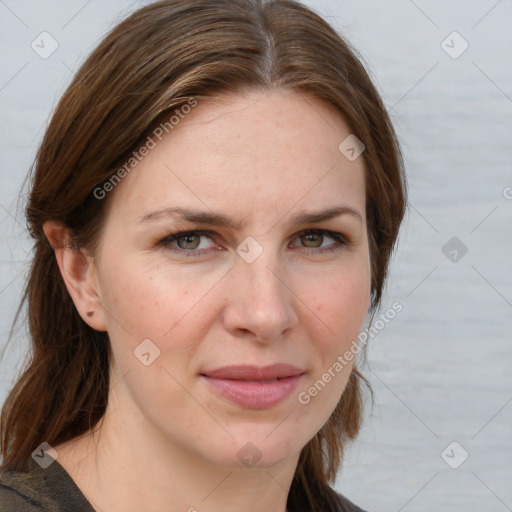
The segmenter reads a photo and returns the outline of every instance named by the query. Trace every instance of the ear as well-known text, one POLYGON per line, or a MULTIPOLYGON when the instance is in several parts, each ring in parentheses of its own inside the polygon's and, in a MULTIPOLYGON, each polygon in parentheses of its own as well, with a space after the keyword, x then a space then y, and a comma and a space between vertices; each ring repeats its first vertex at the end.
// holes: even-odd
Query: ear
POLYGON ((99 331, 106 331, 107 327, 104 309, 101 304, 101 290, 99 285, 96 266, 91 256, 84 251, 77 252, 72 246, 68 228, 59 222, 48 221, 43 224, 43 230, 55 253, 56 260, 66 287, 82 319, 92 328, 99 331), (86 316, 89 311, 94 311, 93 317, 86 316))

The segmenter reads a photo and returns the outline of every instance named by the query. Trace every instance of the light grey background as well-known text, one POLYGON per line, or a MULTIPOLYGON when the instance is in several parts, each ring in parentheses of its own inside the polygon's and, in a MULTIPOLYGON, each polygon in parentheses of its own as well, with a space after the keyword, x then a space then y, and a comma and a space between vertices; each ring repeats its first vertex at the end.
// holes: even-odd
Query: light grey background
MULTIPOLYGON (((512 111, 512 0, 364 0, 310 0, 306 1, 346 36, 362 54, 396 124, 405 155, 410 189, 410 210, 400 238, 383 310, 398 300, 404 308, 369 344, 369 367, 365 369, 376 392, 376 406, 367 410, 367 419, 361 435, 349 449, 336 488, 370 512, 380 511, 481 510, 488 512, 512 511, 512 319, 512 228, 512 111), (460 241, 455 254, 441 248, 454 236, 460 241), (457 469, 451 468, 461 462, 466 451, 469 457, 457 469), (460 242, 468 249, 461 258, 460 242), (467 51, 454 58, 466 45, 467 51)), ((0 145, 1 150, 0 227, 0 345, 5 343, 20 295, 31 247, 23 228, 22 209, 16 207, 22 181, 32 161, 53 107, 72 77, 73 72, 108 29, 137 6, 147 3, 124 0, 0 0, 0 145), (45 60, 31 48, 31 43, 43 31, 50 33, 60 46, 45 60)), ((26 334, 18 331, 1 364, 0 401, 2 402, 27 350, 26 334)))

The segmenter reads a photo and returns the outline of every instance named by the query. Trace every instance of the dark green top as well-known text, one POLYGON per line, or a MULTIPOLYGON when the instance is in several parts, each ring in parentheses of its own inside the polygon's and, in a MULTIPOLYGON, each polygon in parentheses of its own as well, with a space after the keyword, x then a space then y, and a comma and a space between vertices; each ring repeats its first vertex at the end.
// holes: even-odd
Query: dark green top
POLYGON ((58 462, 46 454, 44 457, 54 461, 44 469, 31 457, 28 462, 28 472, 0 470, 0 512, 96 512, 67 472, 58 462))
MULTIPOLYGON (((34 460, 30 458, 28 464, 28 472, 0 470, 0 512, 95 512, 92 506, 63 467, 46 453, 52 462, 44 469, 34 460)), ((339 512, 365 512, 341 495, 337 494, 339 501, 339 512)))

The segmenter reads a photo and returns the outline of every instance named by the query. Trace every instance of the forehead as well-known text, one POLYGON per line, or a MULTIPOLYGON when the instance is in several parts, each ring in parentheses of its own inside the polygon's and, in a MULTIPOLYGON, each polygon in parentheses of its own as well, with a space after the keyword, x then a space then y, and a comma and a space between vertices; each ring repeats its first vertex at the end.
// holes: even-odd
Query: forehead
POLYGON ((316 208, 341 202, 364 211, 364 161, 362 157, 350 162, 337 148, 352 131, 335 108, 320 100, 299 92, 278 90, 271 92, 254 91, 243 94, 232 94, 201 100, 181 118, 176 117, 170 131, 159 139, 153 136, 152 148, 116 187, 111 198, 112 208, 124 218, 132 221, 151 208, 173 206, 177 201, 182 206, 228 210, 241 215, 268 215, 270 211, 284 213, 298 206, 316 208))

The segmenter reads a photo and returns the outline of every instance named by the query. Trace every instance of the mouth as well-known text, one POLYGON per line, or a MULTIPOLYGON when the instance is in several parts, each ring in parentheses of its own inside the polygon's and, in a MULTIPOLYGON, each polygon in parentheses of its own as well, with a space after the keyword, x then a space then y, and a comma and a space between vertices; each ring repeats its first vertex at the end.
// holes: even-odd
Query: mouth
POLYGON ((259 410, 271 408, 288 398, 297 387, 305 372, 297 367, 283 363, 262 367, 238 365, 224 367, 202 373, 201 377, 208 383, 209 389, 221 397, 242 408, 259 410))
POLYGON ((227 366, 203 372, 203 375, 214 378, 235 380, 254 381, 271 381, 280 380, 299 375, 304 373, 304 371, 292 365, 284 363, 277 363, 275 364, 261 367, 250 365, 235 365, 227 366))

